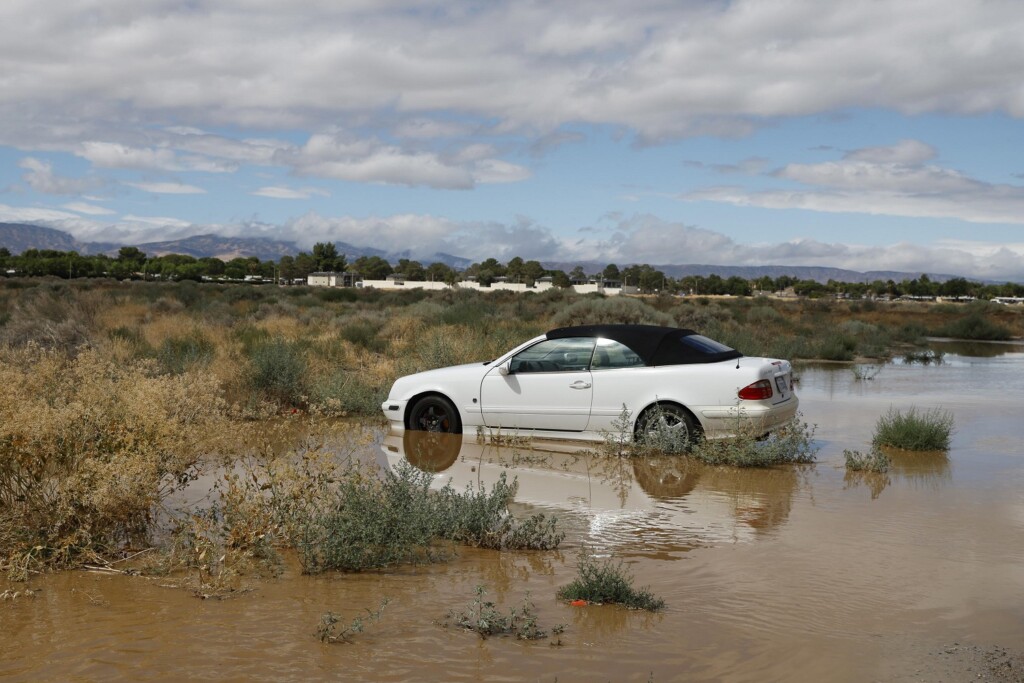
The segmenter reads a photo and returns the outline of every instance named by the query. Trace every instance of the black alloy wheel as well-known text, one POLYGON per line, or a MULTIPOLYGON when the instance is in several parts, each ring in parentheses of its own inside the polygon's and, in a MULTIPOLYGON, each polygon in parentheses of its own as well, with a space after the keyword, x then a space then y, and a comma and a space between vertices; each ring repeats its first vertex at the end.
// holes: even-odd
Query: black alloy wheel
POLYGON ((453 404, 443 397, 434 395, 421 398, 415 402, 409 416, 409 428, 417 431, 436 432, 456 434, 461 433, 461 426, 458 414, 453 404))

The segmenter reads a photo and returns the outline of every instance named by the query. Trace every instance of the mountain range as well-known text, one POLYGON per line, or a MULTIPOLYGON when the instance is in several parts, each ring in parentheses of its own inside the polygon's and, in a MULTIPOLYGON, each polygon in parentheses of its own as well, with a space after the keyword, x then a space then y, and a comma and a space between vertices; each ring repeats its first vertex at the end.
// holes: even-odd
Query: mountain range
MULTIPOLYGON (((736 276, 746 279, 753 279, 765 276, 775 278, 786 275, 800 279, 824 282, 831 280, 846 282, 863 282, 912 279, 922 274, 896 271, 874 271, 862 272, 837 268, 810 266, 738 266, 699 264, 652 264, 654 268, 673 278, 716 275, 725 278, 736 276)), ((183 254, 198 258, 215 257, 225 260, 254 256, 262 260, 279 260, 282 256, 298 254, 302 250, 295 243, 267 238, 225 237, 213 234, 204 234, 171 241, 150 242, 134 245, 148 255, 183 254)), ((26 224, 0 223, 0 247, 5 247, 14 255, 29 249, 47 249, 61 251, 75 251, 82 254, 101 254, 116 255, 123 244, 79 241, 68 233, 56 229, 26 224)), ((370 247, 360 247, 336 240, 335 247, 351 261, 362 256, 378 256, 394 264, 401 258, 410 258, 409 253, 393 254, 370 247)), ((588 273, 597 273, 604 269, 607 263, 570 261, 545 261, 543 267, 568 272, 579 265, 588 273)), ((460 270, 472 265, 469 259, 442 253, 420 260, 425 264, 440 262, 460 270)), ((958 276, 949 274, 927 273, 930 279, 941 282, 958 276)), ((630 263, 618 263, 621 269, 630 263)))

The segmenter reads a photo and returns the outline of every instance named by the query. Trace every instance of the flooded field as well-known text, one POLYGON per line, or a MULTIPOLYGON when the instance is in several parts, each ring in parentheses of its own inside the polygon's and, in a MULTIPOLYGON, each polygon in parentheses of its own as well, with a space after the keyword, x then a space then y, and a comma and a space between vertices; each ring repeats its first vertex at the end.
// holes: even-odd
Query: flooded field
POLYGON ((303 576, 295 563, 278 579, 252 580, 251 591, 226 600, 200 600, 157 579, 75 571, 35 578, 28 584, 0 584, 0 591, 38 591, 0 602, 0 678, 7 680, 356 680, 379 681, 911 681, 1024 680, 1024 361, 1024 345, 970 345, 935 342, 933 357, 900 359, 879 368, 832 365, 802 368, 798 388, 804 420, 817 425, 818 464, 759 471, 704 467, 679 459, 607 460, 565 448, 481 446, 471 434, 450 444, 383 435, 365 453, 385 467, 406 460, 457 486, 492 481, 503 471, 519 478, 516 514, 540 511, 557 515, 568 534, 559 552, 512 553, 464 549, 449 563, 362 574, 303 576), (890 408, 948 409, 957 428, 949 453, 892 453, 893 467, 885 476, 846 474, 843 449, 867 449, 878 417, 890 408), (624 560, 637 581, 667 602, 666 610, 652 614, 605 606, 573 607, 555 600, 555 590, 573 579, 580 546, 624 560), (532 599, 542 628, 567 625, 561 636, 531 642, 489 638, 441 625, 450 610, 465 610, 480 585, 505 610, 532 599), (385 597, 390 600, 380 619, 346 644, 322 644, 315 635, 321 615, 328 610, 351 618, 375 609, 385 597))

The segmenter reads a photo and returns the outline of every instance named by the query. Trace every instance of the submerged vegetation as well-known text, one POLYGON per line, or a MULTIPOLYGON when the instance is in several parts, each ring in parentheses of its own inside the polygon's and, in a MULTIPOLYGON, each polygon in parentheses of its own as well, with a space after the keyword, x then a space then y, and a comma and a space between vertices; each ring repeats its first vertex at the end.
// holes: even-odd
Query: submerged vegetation
MULTIPOLYGON (((824 301, 809 299, 675 297, 664 294, 644 298, 580 295, 558 288, 537 294, 366 290, 158 282, 1 278, 0 283, 0 383, 8 400, 0 401, 0 562, 12 575, 121 557, 157 539, 171 549, 163 568, 195 572, 199 590, 226 585, 247 563, 263 562, 283 548, 297 548, 309 572, 331 567, 359 569, 430 558, 457 543, 499 548, 556 546, 560 536, 549 519, 516 520, 505 511, 515 483, 502 483, 492 491, 431 492, 416 474, 396 472, 382 478, 353 464, 348 454, 314 443, 287 450, 242 441, 267 430, 268 418, 365 416, 379 420, 379 407, 395 377, 417 371, 495 356, 522 341, 563 323, 628 321, 688 326, 749 354, 794 359, 884 357, 914 352, 927 334, 1024 337, 1024 315, 1014 307, 975 302, 971 305, 824 301), (175 508, 172 502, 181 489, 220 462, 218 455, 232 463, 219 483, 217 501, 204 511, 175 508), (381 518, 362 508, 398 509, 405 504, 419 511, 401 538, 383 536, 381 518)), ((761 442, 753 435, 686 443, 690 456, 708 463, 753 466, 813 461, 812 429, 798 421, 761 442)), ((913 412, 880 420, 877 443, 903 448, 946 448, 953 422, 943 414, 913 412)))
POLYGON ((886 446, 903 450, 918 451, 941 451, 948 450, 954 427, 954 419, 951 413, 938 408, 919 412, 914 406, 905 412, 892 408, 880 417, 876 424, 872 445, 876 447, 886 446))
POLYGON ((631 608, 658 612, 666 606, 664 600, 654 595, 646 588, 638 589, 633 586, 634 579, 621 560, 617 561, 610 557, 598 560, 589 548, 583 547, 578 555, 577 564, 577 577, 570 583, 560 588, 557 593, 560 599, 568 601, 583 601, 596 604, 618 604, 631 608))
POLYGON ((843 454, 845 462, 845 466, 848 471, 859 472, 869 472, 881 474, 887 473, 891 466, 891 459, 883 452, 877 448, 873 448, 866 454, 856 450, 844 450, 843 454))
MULTIPOLYGON (((520 640, 535 640, 547 637, 549 632, 540 627, 534 605, 527 595, 518 609, 513 606, 506 615, 493 602, 485 599, 486 589, 482 586, 477 586, 474 600, 462 611, 451 610, 442 624, 446 627, 457 627, 474 632, 484 639, 496 635, 508 635, 520 640)), ((557 636, 564 631, 565 625, 558 625, 551 629, 551 634, 557 636)))
POLYGON ((403 462, 397 469, 386 472, 382 480, 365 476, 347 477, 341 482, 336 497, 326 509, 318 510, 304 522, 298 544, 305 572, 315 573, 329 569, 352 571, 382 568, 399 564, 439 561, 450 556, 450 549, 438 542, 445 541, 495 549, 555 549, 565 535, 556 528, 556 520, 539 515, 521 521, 507 514, 506 507, 515 495, 516 483, 507 484, 503 473, 490 492, 481 489, 456 492, 449 485, 439 491, 430 490, 432 476, 403 462))

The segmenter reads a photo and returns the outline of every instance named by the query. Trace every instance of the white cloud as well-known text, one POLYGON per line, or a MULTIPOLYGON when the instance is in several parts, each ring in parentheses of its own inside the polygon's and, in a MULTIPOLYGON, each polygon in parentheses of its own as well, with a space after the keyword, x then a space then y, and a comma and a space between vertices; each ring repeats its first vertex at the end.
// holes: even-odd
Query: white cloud
POLYGON ((83 202, 71 202, 73 203, 64 204, 63 208, 82 214, 100 216, 101 215, 112 215, 118 213, 108 208, 83 202))
POLYGON ((493 183, 506 183, 519 182, 530 178, 532 174, 528 168, 496 159, 485 159, 474 164, 473 175, 475 181, 482 184, 493 183))
POLYGON ((329 196, 329 193, 319 188, 301 188, 297 189, 284 187, 267 186, 250 193, 255 196, 280 199, 308 199, 314 196, 329 196))
POLYGON ((132 148, 121 144, 97 141, 82 142, 81 148, 78 154, 100 168, 174 171, 181 170, 174 152, 169 149, 146 149, 132 148))
POLYGON ((22 177, 25 182, 34 190, 45 194, 66 195, 79 194, 95 188, 99 185, 98 181, 92 178, 80 179, 66 178, 55 173, 50 163, 31 157, 27 157, 18 162, 19 167, 26 170, 22 177))
POLYGON ((753 190, 737 187, 710 187, 684 193, 681 198, 693 201, 710 201, 772 209, 799 209, 833 213, 837 212, 924 218, 949 218, 978 223, 1024 224, 1024 186, 987 183, 967 176, 957 171, 926 163, 936 155, 932 148, 917 141, 903 141, 891 147, 877 147, 848 153, 842 160, 815 164, 790 164, 775 172, 773 176, 798 183, 804 187, 779 189, 753 190))
MULTIPOLYGON (((741 133, 767 119, 873 106, 905 112, 1001 113, 1024 117, 1024 41, 1024 11, 1016 0, 964 0, 937 8, 933 1, 821 3, 817 0, 736 0, 732 2, 666 3, 659 0, 603 0, 536 4, 502 0, 474 6, 440 2, 425 13, 418 3, 304 3, 299 7, 246 3, 129 3, 96 11, 89 3, 55 0, 43 17, 32 3, 6 1, 0 9, 0 52, 5 64, 4 99, 41 118, 43 127, 26 120, 4 126, 7 135, 51 136, 86 117, 109 130, 144 129, 150 121, 175 121, 166 130, 187 135, 217 127, 318 129, 360 116, 367 121, 382 112, 403 138, 429 139, 457 136, 486 124, 493 130, 533 130, 543 134, 565 123, 585 122, 627 126, 648 139, 698 132, 741 133)), ((121 159, 119 163, 166 164, 158 149, 154 158, 121 159)))
POLYGON ((473 186, 473 178, 469 171, 459 165, 446 163, 437 155, 429 152, 409 151, 371 139, 356 139, 339 135, 318 134, 310 137, 303 147, 291 153, 281 153, 275 159, 288 165, 299 175, 358 182, 385 183, 412 186, 424 186, 442 189, 467 189, 473 186))
POLYGON ((459 137, 471 134, 473 127, 461 123, 425 118, 412 118, 400 122, 395 128, 395 134, 401 138, 412 139, 422 139, 426 140, 440 138, 459 137))
POLYGON ((201 188, 191 185, 173 182, 126 182, 125 184, 134 188, 148 192, 159 194, 204 194, 207 192, 201 188))

